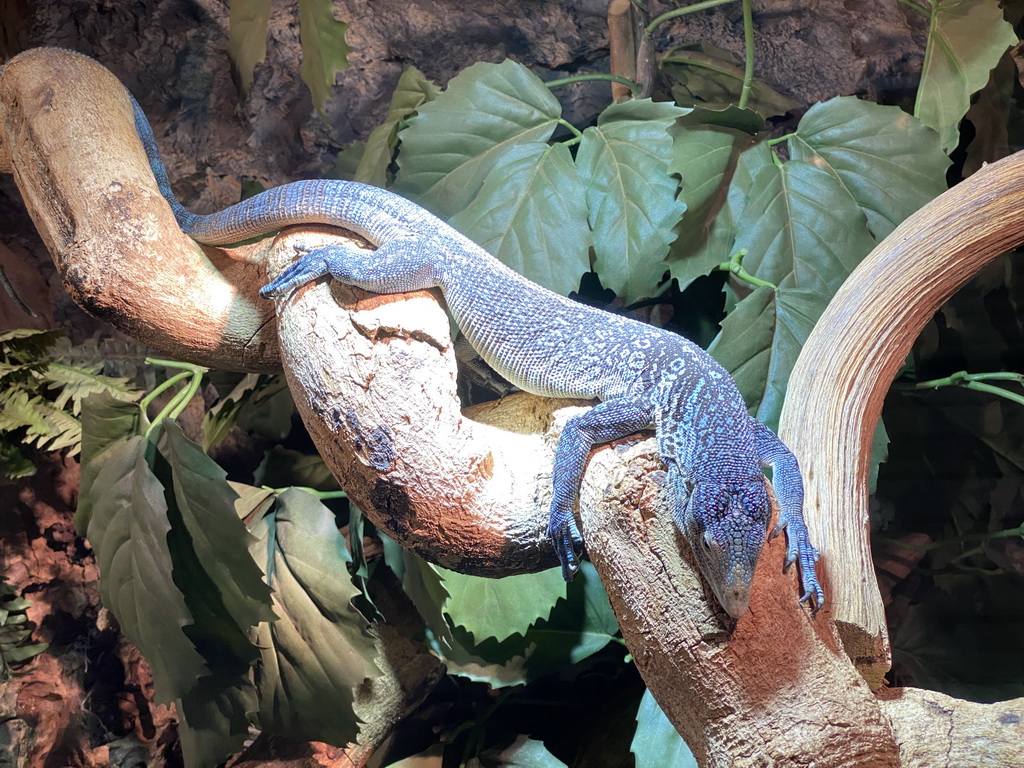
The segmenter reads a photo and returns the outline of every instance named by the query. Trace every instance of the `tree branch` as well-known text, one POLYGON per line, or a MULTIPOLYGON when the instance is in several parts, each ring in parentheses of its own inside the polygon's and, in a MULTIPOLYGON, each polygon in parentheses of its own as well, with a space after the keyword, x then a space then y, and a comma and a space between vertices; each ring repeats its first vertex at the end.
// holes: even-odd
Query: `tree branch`
POLYGON ((201 247, 182 234, 158 189, 135 130, 129 100, 121 83, 97 62, 61 49, 32 49, 6 63, 0 77, 0 168, 13 173, 32 219, 51 254, 69 294, 85 310, 131 336, 171 356, 228 370, 264 371, 279 370, 276 336, 271 325, 272 304, 257 297, 258 287, 267 282, 263 263, 269 242, 229 249, 201 247))
POLYGON ((1024 153, 1020 152, 986 167, 932 201, 906 220, 859 265, 841 287, 813 329, 792 372, 780 424, 780 434, 799 459, 805 479, 807 522, 821 553, 823 582, 845 647, 873 688, 880 685, 891 661, 884 611, 874 574, 868 532, 868 472, 873 437, 888 388, 926 324, 957 289, 985 265, 1024 240, 1024 153))

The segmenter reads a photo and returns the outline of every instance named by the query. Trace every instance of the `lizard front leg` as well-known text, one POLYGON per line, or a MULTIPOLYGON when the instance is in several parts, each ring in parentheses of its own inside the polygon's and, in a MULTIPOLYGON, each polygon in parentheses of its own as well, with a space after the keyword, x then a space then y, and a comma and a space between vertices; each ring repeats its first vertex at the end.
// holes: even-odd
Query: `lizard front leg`
POLYGON ((566 581, 572 580, 579 568, 578 551, 581 552, 584 543, 576 522, 574 512, 583 473, 590 451, 594 445, 614 440, 650 427, 653 420, 653 405, 642 395, 603 401, 584 413, 573 417, 566 423, 556 448, 552 477, 553 491, 547 534, 551 539, 560 561, 563 576, 566 581))
POLYGON ((816 576, 815 565, 819 558, 818 552, 811 542, 802 511, 804 494, 802 479, 796 458, 792 453, 772 431, 755 419, 751 418, 755 439, 755 446, 762 465, 771 467, 773 475, 772 484, 779 507, 779 520, 772 532, 773 537, 786 530, 788 548, 785 568, 797 561, 804 592, 800 602, 811 601, 813 614, 820 610, 825 601, 823 591, 816 576))

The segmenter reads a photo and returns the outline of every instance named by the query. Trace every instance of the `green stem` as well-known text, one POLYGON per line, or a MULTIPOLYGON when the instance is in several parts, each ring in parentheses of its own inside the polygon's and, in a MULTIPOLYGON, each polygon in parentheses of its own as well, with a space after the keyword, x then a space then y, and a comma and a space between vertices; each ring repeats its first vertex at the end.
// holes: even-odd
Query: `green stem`
POLYGON ((182 372, 168 379, 159 385, 150 393, 143 398, 140 402, 140 407, 144 410, 158 397, 165 391, 184 379, 189 378, 192 374, 189 372, 182 372))
POLYGON ((168 403, 154 419, 145 434, 146 438, 152 442, 152 436, 166 418, 176 419, 199 390, 203 376, 209 369, 199 365, 177 361, 146 358, 145 363, 153 365, 158 365, 183 371, 169 379, 159 386, 139 404, 145 408, 158 396, 175 384, 185 379, 189 379, 188 385, 182 390, 174 395, 168 403))
POLYGON ((1003 388, 984 383, 988 381, 1005 381, 1015 383, 1024 388, 1024 375, 1011 372, 989 372, 972 374, 965 371, 959 371, 946 377, 919 382, 908 385, 897 385, 897 389, 912 390, 919 390, 936 389, 947 386, 957 386, 1002 397, 1020 405, 1024 405, 1024 396, 1009 391, 1003 388))
POLYGON ((742 109, 746 107, 752 84, 755 60, 754 37, 751 0, 742 0, 744 37, 745 45, 745 65, 742 88, 737 106, 742 109))
POLYGON ((647 34, 652 34, 657 27, 664 22, 685 15, 709 9, 718 6, 734 2, 736 0, 705 0, 692 5, 672 10, 660 15, 651 21, 646 28, 647 34))
POLYGON ((783 143, 796 136, 796 132, 792 132, 781 136, 767 140, 766 144, 770 147, 783 143))
POLYGON ((1020 405, 1024 406, 1024 396, 1008 391, 1002 388, 979 382, 969 382, 962 386, 968 389, 998 396, 1020 405))
POLYGON ((618 75, 599 73, 577 75, 544 82, 549 89, 563 85, 571 84, 579 82, 594 81, 599 80, 617 82, 626 86, 629 88, 634 97, 639 93, 640 89, 639 85, 635 82, 629 79, 618 75))
POLYGON ((169 411, 166 417, 173 420, 177 419, 200 389, 203 374, 207 369, 200 371, 196 371, 192 376, 187 387, 176 395, 169 404, 169 411))
MULTIPOLYGON (((347 498, 347 494, 343 490, 329 491, 320 491, 311 487, 303 486, 289 486, 314 496, 321 501, 336 499, 347 498)), ((270 490, 279 495, 284 492, 288 488, 271 488, 268 486, 261 486, 265 489, 270 490)))
POLYGON ((902 4, 926 17, 930 17, 932 12, 913 0, 897 0, 902 4))
POLYGON ((739 279, 747 283, 756 287, 770 287, 774 291, 779 290, 775 284, 756 277, 747 272, 742 265, 742 260, 747 254, 747 249, 740 249, 727 261, 719 264, 718 269, 729 272, 739 279))
POLYGON ((582 136, 582 132, 578 129, 571 123, 563 118, 559 118, 557 122, 561 125, 566 128, 574 134, 575 140, 579 140, 582 136))

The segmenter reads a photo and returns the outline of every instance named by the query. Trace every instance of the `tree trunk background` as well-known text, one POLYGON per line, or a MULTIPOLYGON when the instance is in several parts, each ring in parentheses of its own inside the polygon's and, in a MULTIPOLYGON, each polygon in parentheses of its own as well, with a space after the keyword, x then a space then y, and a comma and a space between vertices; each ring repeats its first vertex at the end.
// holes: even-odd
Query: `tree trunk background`
MULTIPOLYGON (((321 119, 299 77, 298 9, 294 2, 274 2, 265 63, 257 67, 250 97, 240 104, 227 59, 228 1, 220 0, 5 0, 0 11, 0 61, 32 46, 60 46, 86 53, 113 71, 137 97, 153 125, 177 194, 193 210, 207 213, 239 200, 243 178, 268 186, 325 175, 340 148, 368 134, 383 117, 402 66, 410 62, 441 84, 474 62, 516 58, 545 78, 608 70, 607 3, 602 0, 455 3, 436 0, 338 0, 335 17, 351 24, 346 38, 354 50, 321 119)), ((116 622, 99 604, 95 561, 70 524, 79 484, 76 461, 45 456, 36 477, 0 488, 0 574, 34 603, 29 614, 50 649, 27 665, 22 676, 0 687, 0 744, 9 744, 11 766, 97 766, 123 763, 133 753, 150 766, 180 765, 172 711, 151 705, 147 665, 116 631, 116 622)), ((912 98, 920 69, 925 31, 922 21, 895 2, 806 3, 793 0, 761 0, 755 10, 758 78, 805 106, 838 95, 854 94, 887 104, 912 98)), ((36 233, 10 177, 0 175, 0 265, 37 318, 25 315, 4 296, 0 300, 0 328, 62 326, 75 343, 110 330, 84 313, 65 294, 49 254, 36 233)), ((739 4, 689 16, 658 29, 658 48, 702 40, 741 53, 743 43, 739 4)), ((569 121, 584 126, 610 98, 607 83, 585 83, 557 90, 569 121)), ((326 748, 320 757, 294 755, 296 764, 344 764, 326 748)), ((289 754, 287 746, 254 757, 244 765, 278 765, 276 754, 289 754)), ((655 2, 656 12, 673 6, 655 2)))

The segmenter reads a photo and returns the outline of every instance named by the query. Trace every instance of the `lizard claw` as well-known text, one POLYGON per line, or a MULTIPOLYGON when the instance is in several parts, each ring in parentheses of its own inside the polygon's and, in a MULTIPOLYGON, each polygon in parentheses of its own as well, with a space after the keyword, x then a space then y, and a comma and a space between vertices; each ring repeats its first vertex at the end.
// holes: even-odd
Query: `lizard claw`
POLYGON ((800 602, 807 602, 811 604, 811 613, 812 617, 821 609, 825 601, 824 592, 818 581, 815 566, 819 559, 819 553, 810 541, 809 534, 805 525, 796 525, 787 527, 788 547, 787 555, 784 566, 784 572, 794 563, 798 563, 800 579, 805 590, 804 594, 800 597, 800 602))
POLYGON ((294 250, 299 254, 299 258, 269 283, 260 289, 260 295, 265 298, 274 298, 285 294, 294 288, 330 273, 328 262, 319 249, 310 247, 303 244, 293 244, 294 250))
POLYGON ((547 529, 547 535, 551 540, 560 562, 563 577, 566 582, 572 581, 580 567, 577 549, 583 550, 583 540, 572 514, 559 514, 553 513, 547 529))

